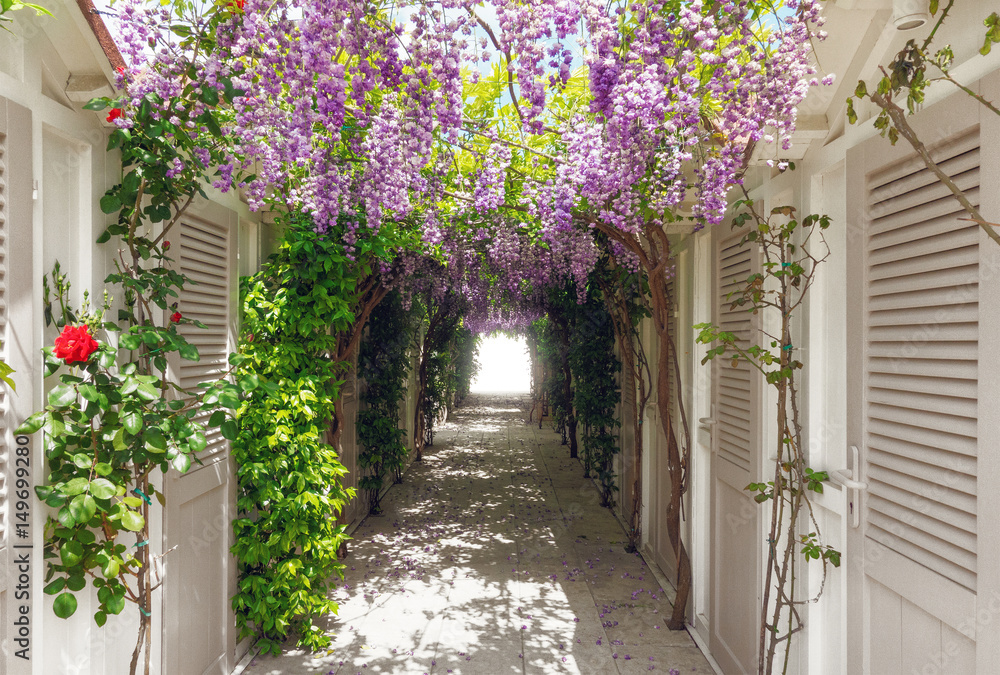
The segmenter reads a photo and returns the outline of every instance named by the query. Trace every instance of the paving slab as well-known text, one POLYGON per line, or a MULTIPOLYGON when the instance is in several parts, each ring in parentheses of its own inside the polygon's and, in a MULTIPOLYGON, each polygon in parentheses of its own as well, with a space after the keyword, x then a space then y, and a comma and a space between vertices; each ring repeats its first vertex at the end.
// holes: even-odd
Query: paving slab
POLYGON ((245 670, 246 675, 349 675, 356 673, 511 675, 562 673, 598 675, 639 672, 713 673, 712 668, 686 632, 665 629, 672 594, 662 589, 640 556, 624 552, 625 535, 616 519, 602 506, 596 488, 553 430, 525 424, 528 398, 516 395, 473 395, 438 430, 421 463, 412 465, 401 484, 394 485, 382 502, 383 514, 369 517, 355 532, 343 579, 331 593, 340 605, 338 615, 323 618, 322 625, 334 639, 328 652, 307 654, 290 642, 279 656, 257 656, 245 670))

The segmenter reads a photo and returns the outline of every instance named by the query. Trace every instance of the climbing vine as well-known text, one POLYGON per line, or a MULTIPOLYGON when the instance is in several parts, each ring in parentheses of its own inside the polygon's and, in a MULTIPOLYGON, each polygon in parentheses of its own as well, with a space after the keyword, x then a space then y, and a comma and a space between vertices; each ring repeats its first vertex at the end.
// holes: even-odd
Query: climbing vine
POLYGON ((583 460, 585 476, 593 475, 600 488, 603 506, 610 508, 615 505, 615 494, 618 490, 615 477, 614 459, 619 451, 614 431, 621 424, 616 417, 616 408, 621 399, 617 376, 621 369, 620 362, 614 353, 615 337, 613 321, 593 285, 589 291, 585 302, 573 308, 574 316, 568 358, 574 382, 573 405, 578 422, 583 425, 583 460))
POLYGON ((404 440, 407 431, 399 427, 399 405, 406 393, 405 381, 409 368, 409 348, 412 337, 412 315, 404 307, 400 293, 395 291, 388 294, 373 312, 369 324, 368 333, 361 346, 358 363, 358 376, 363 379, 365 387, 361 396, 363 407, 358 413, 356 426, 360 448, 358 463, 367 473, 360 478, 358 486, 367 492, 370 513, 381 514, 380 498, 387 477, 392 475, 396 482, 401 481, 408 450, 404 440))
MULTIPOLYGON (((327 592, 343 568, 337 554, 345 540, 344 525, 337 523, 337 516, 354 493, 340 484, 345 472, 330 431, 350 363, 339 348, 343 334, 354 331, 358 319, 353 307, 364 290, 361 280, 371 273, 370 267, 348 257, 341 242, 342 232, 332 230, 327 236, 316 233, 308 217, 288 217, 279 249, 255 276, 242 279, 241 290, 244 319, 241 346, 245 359, 242 369, 275 383, 272 387, 251 392, 239 409, 240 429, 232 451, 238 467, 238 518, 233 522, 235 541, 232 551, 239 561, 238 591, 232 601, 242 636, 260 633, 263 651, 277 653, 288 635, 296 632, 299 644, 314 650, 327 646, 330 639, 314 620, 337 609, 327 592)), ((388 228, 370 236, 383 237, 388 228)))
POLYGON ((454 405, 459 405, 468 396, 471 384, 480 370, 478 357, 480 342, 480 336, 462 326, 456 332, 452 345, 452 359, 454 371, 454 405))
POLYGON ((419 325, 423 328, 415 332, 415 337, 419 338, 416 403, 414 417, 416 460, 421 461, 424 448, 432 444, 435 421, 449 406, 449 392, 453 391, 450 346, 455 335, 461 324, 463 304, 459 296, 451 291, 438 300, 431 292, 426 292, 418 299, 417 312, 419 325))
POLYGON ((613 324, 616 341, 621 355, 623 379, 623 390, 629 390, 632 394, 626 397, 628 408, 627 414, 631 421, 633 436, 631 464, 632 468, 631 499, 623 508, 628 524, 628 540, 627 549, 632 552, 637 551, 641 540, 643 429, 646 406, 651 395, 652 374, 646 356, 645 347, 638 333, 638 327, 642 319, 650 315, 642 276, 619 265, 614 258, 606 252, 601 271, 594 274, 613 324))
MULTIPOLYGON (((827 565, 840 566, 840 553, 823 542, 809 493, 821 493, 828 473, 811 469, 803 441, 799 393, 799 372, 803 367, 792 339, 793 321, 815 279, 818 267, 830 254, 822 233, 831 224, 827 216, 810 215, 798 220, 792 207, 777 207, 766 215, 759 211, 759 204, 748 198, 735 203, 734 229, 750 226, 741 243, 756 246, 762 258, 761 271, 737 281, 744 285, 728 295, 733 309, 740 308, 763 318, 760 343, 751 342, 711 324, 697 324, 699 343, 712 345, 702 363, 718 358, 730 360, 734 367, 743 361, 759 372, 777 394, 777 433, 773 480, 751 483, 745 488, 754 495, 755 502, 771 505, 764 593, 761 609, 758 673, 771 674, 779 646, 804 628, 799 606, 811 600, 797 599, 797 569, 800 561, 820 560, 825 583, 827 565), (776 328, 770 330, 767 320, 774 317, 776 328)), ((787 672, 791 650, 786 647, 781 672, 787 672)))
POLYGON ((548 315, 532 324, 532 328, 537 344, 537 353, 543 364, 544 379, 541 385, 543 395, 548 402, 554 429, 561 435, 563 445, 570 444, 570 458, 576 458, 578 454, 575 419, 573 409, 572 379, 569 362, 568 335, 568 324, 564 318, 560 324, 551 309, 548 315))

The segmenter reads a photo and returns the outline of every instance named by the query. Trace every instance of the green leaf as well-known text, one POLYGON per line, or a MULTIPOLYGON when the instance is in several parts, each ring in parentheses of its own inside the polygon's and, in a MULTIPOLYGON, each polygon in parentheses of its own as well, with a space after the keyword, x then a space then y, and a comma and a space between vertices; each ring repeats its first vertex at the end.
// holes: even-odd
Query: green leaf
POLYGON ((77 523, 87 523, 96 513, 97 505, 93 497, 89 494, 81 494, 73 498, 69 505, 70 512, 77 523))
POLYGON ((65 495, 70 496, 81 494, 87 490, 89 483, 88 479, 84 477, 76 477, 67 482, 63 487, 62 491, 65 495))
POLYGON ((131 510, 126 510, 121 517, 121 524, 126 529, 135 532, 142 531, 144 524, 144 520, 141 514, 131 510))
POLYGON ((196 346, 188 343, 180 344, 179 353, 181 357, 187 360, 196 362, 200 360, 200 355, 196 346))
POLYGON ((100 476, 106 476, 111 474, 113 470, 113 466, 109 463, 99 462, 94 467, 96 473, 100 476))
POLYGON ((216 410, 211 414, 209 421, 209 426, 214 427, 219 427, 227 418, 226 413, 220 410, 216 410))
POLYGON ((78 573, 69 577, 66 584, 67 588, 72 591, 77 592, 86 587, 86 579, 82 573, 78 573))
POLYGON ((116 615, 121 613, 125 606, 125 598, 121 595, 116 595, 109 599, 106 603, 107 610, 111 613, 116 615))
POLYGON ((14 432, 17 435, 29 435, 38 431, 45 424, 46 413, 44 410, 30 415, 14 432))
POLYGON ((151 384, 143 382, 138 387, 136 391, 140 398, 150 402, 158 400, 160 397, 160 390, 151 384))
POLYGON ((93 496, 98 499, 109 499, 117 493, 117 489, 113 483, 105 478, 98 478, 90 482, 90 491, 93 496))
POLYGON ((137 350, 142 343, 142 339, 139 335, 132 333, 127 333, 129 334, 122 335, 119 343, 121 348, 127 350, 137 350))
POLYGON ((158 427, 151 427, 144 432, 144 439, 145 447, 149 452, 158 453, 162 453, 166 451, 167 447, 167 443, 163 433, 158 427))
POLYGON ((64 577, 60 577, 47 584, 43 589, 43 593, 50 595, 54 595, 64 589, 66 585, 66 580, 64 577))
POLYGON ((143 420, 142 416, 139 411, 131 407, 129 407, 122 410, 121 421, 126 431, 133 435, 137 435, 142 428, 143 420))
POLYGON ((70 540, 63 543, 60 548, 60 557, 63 565, 69 567, 77 565, 83 558, 84 551, 82 545, 77 540, 70 540))
POLYGON ((94 618, 95 622, 99 627, 103 627, 107 620, 107 615, 104 611, 100 611, 95 612, 94 618))
POLYGON ((224 438, 228 440, 235 440, 238 434, 238 427, 235 421, 231 419, 228 419, 220 425, 220 431, 224 438))
POLYGON ((105 578, 110 579, 117 577, 120 570, 119 562, 115 558, 110 558, 101 568, 102 573, 105 578))
POLYGON ((68 528, 76 527, 77 522, 70 511, 68 506, 63 506, 57 513, 57 519, 59 523, 68 528))
POLYGON ((195 453, 203 451, 207 446, 207 439, 204 433, 199 430, 194 432, 188 440, 188 444, 191 451, 195 453))
POLYGON ((99 398, 99 394, 97 388, 91 384, 86 383, 79 385, 79 393, 86 401, 96 402, 99 398))
POLYGON ((54 602, 54 613, 60 618, 66 619, 73 615, 77 608, 77 600, 73 594, 68 592, 58 595, 54 602))
POLYGON ((125 431, 124 427, 119 427, 113 437, 112 444, 115 450, 119 452, 125 451, 128 447, 124 437, 125 431))
POLYGON ((243 391, 248 393, 258 388, 260 384, 260 380, 258 374, 249 374, 239 379, 239 385, 243 391))
POLYGON ((106 97, 101 97, 92 99, 86 103, 83 107, 84 110, 101 111, 109 107, 111 100, 106 97))
POLYGON ((48 395, 48 404, 57 408, 65 407, 75 402, 77 398, 76 391, 71 385, 61 384, 53 388, 48 395))
POLYGON ((110 193, 104 195, 100 200, 100 207, 103 213, 108 214, 114 214, 121 210, 122 206, 121 200, 117 194, 110 193))
POLYGON ((185 473, 190 467, 192 462, 190 454, 185 453, 180 453, 171 460, 171 464, 179 473, 185 473))

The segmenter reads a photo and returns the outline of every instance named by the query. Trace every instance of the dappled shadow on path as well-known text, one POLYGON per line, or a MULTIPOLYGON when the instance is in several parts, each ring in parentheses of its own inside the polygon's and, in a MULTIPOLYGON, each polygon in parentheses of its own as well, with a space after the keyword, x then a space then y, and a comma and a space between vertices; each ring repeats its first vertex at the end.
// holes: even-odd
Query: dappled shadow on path
POLYGON ((258 657, 246 672, 253 675, 388 673, 618 673, 647 671, 712 672, 688 635, 664 628, 670 602, 640 557, 623 551, 624 535, 614 518, 599 506, 599 495, 552 431, 525 424, 527 397, 508 395, 472 395, 437 432, 434 444, 383 501, 384 515, 369 518, 355 533, 345 575, 333 594, 341 609, 323 625, 334 638, 329 653, 307 654, 290 647, 279 657, 258 657))

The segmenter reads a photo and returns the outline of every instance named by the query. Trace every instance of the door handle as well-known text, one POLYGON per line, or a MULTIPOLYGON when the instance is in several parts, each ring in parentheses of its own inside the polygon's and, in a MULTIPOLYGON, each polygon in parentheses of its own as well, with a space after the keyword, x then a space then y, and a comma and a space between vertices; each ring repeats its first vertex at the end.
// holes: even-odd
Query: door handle
POLYGON ((858 490, 866 490, 868 486, 867 482, 853 480, 853 471, 849 469, 842 469, 840 470, 833 470, 827 473, 833 481, 849 489, 858 490))
POLYGON ((860 491, 868 489, 868 482, 856 480, 855 476, 860 476, 859 450, 857 446, 850 446, 853 469, 829 470, 828 474, 832 480, 851 492, 848 497, 850 511, 852 512, 852 528, 858 528, 860 524, 860 491))
POLYGON ((716 410, 716 406, 713 402, 710 407, 710 416, 706 417, 702 417, 698 419, 699 428, 711 433, 713 431, 713 427, 717 424, 717 419, 715 418, 716 410))

